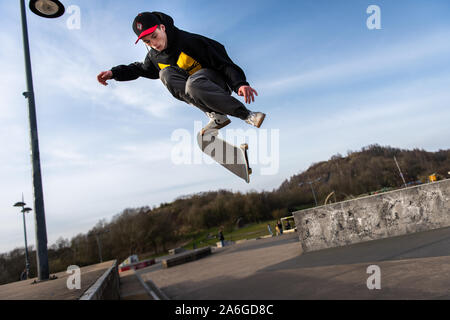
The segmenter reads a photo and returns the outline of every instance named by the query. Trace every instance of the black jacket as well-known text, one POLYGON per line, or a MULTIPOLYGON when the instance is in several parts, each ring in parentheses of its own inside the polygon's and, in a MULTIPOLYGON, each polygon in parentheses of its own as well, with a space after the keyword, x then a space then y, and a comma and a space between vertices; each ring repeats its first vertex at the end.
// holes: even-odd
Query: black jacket
POLYGON ((144 62, 135 62, 129 65, 120 65, 112 68, 113 78, 118 81, 125 81, 134 80, 140 77, 144 77, 152 79, 158 79, 160 70, 168 66, 177 66, 185 70, 191 75, 203 68, 209 68, 217 71, 222 74, 230 88, 237 93, 240 86, 245 85, 249 85, 243 70, 230 59, 223 45, 216 41, 203 36, 191 33, 181 30, 174 26, 173 19, 169 16, 163 13, 157 12, 152 12, 157 15, 165 26, 168 39, 168 47, 161 52, 151 49, 145 58, 144 62))

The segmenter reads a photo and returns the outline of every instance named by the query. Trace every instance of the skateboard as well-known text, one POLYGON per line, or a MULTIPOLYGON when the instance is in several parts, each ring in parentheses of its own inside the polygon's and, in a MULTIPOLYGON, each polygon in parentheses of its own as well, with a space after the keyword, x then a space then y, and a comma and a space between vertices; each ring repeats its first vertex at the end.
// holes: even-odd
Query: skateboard
POLYGON ((250 175, 252 170, 249 166, 247 151, 248 149, 248 144, 244 143, 238 147, 229 143, 218 137, 218 130, 214 130, 213 132, 206 133, 203 135, 199 132, 197 136, 197 141, 200 149, 218 163, 248 183, 250 182, 250 175))

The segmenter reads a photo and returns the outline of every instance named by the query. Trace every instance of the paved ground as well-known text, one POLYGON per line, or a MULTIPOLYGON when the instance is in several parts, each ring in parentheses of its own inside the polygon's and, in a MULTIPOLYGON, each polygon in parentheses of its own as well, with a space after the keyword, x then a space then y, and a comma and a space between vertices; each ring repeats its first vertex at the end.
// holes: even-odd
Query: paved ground
POLYGON ((199 300, 218 299, 222 300, 233 299, 243 300, 256 299, 443 299, 450 299, 450 228, 436 230, 324 250, 302 254, 300 245, 296 234, 251 241, 215 250, 211 256, 196 261, 166 269, 159 264, 138 271, 144 280, 151 280, 171 299, 188 299, 199 300), (367 280, 372 275, 367 273, 367 268, 371 265, 378 265, 381 271, 381 290, 371 290, 367 289, 367 280))
MULTIPOLYGON (((171 299, 203 300, 218 299, 222 300, 233 299, 243 300, 256 299, 285 299, 289 300, 306 299, 450 299, 450 227, 437 230, 302 254, 300 245, 296 234, 252 241, 213 250, 213 254, 203 259, 166 269, 162 268, 161 263, 137 271, 144 281, 155 283, 171 299), (366 272, 369 265, 378 265, 381 271, 381 290, 368 290, 366 283, 371 275, 366 272)), ((112 265, 111 261, 106 263, 81 268, 81 290, 68 290, 66 284, 69 274, 62 272, 57 274, 57 279, 32 285, 33 279, 0 286, 0 299, 17 300, 76 300, 112 265)), ((121 299, 151 299, 132 270, 121 274, 121 299)))
POLYGON ((86 290, 96 282, 112 265, 114 261, 110 261, 99 264, 88 266, 81 268, 81 289, 68 290, 67 285, 67 281, 70 274, 64 272, 56 273, 57 279, 41 282, 36 284, 32 284, 35 279, 29 279, 0 286, 0 300, 75 300, 80 298, 86 290))
MULTIPOLYGON (((81 289, 68 290, 67 285, 67 280, 70 274, 63 272, 55 274, 57 279, 43 282, 36 284, 32 284, 35 279, 31 279, 0 286, 0 300, 76 300, 80 298, 88 288, 92 286, 112 265, 113 261, 109 261, 104 263, 81 268, 81 289)), ((120 298, 123 300, 152 300, 152 298, 145 289, 135 274, 133 269, 128 271, 119 273, 120 279, 120 298)))
POLYGON ((130 270, 119 273, 120 279, 120 300, 153 300, 153 298, 149 295, 140 282, 135 274, 135 270, 130 270))

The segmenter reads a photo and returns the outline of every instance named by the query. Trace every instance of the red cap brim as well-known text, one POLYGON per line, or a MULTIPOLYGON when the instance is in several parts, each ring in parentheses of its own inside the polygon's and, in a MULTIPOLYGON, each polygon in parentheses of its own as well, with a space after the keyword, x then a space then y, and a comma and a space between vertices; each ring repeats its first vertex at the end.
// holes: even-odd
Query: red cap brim
POLYGON ((135 43, 136 45, 138 42, 141 38, 154 32, 158 26, 159 25, 156 25, 142 32, 139 36, 135 43))

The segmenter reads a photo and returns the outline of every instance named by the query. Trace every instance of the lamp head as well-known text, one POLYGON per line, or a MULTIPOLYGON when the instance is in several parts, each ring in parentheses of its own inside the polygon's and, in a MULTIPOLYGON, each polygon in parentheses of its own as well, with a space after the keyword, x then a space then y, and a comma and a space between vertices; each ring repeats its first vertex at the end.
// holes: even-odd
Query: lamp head
POLYGON ((30 10, 37 15, 42 17, 49 18, 55 18, 59 17, 63 15, 65 11, 64 5, 60 2, 57 0, 30 0, 29 5, 30 10))
POLYGON ((23 202, 16 202, 18 203, 14 204, 14 207, 24 207, 26 204, 23 202))

